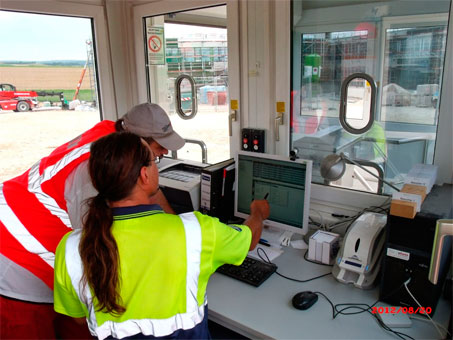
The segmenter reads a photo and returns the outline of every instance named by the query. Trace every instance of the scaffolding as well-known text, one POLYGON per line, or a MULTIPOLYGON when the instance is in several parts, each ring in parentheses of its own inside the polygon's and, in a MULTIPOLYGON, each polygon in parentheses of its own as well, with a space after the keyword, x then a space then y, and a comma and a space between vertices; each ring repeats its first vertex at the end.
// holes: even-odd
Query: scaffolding
POLYGON ((90 83, 91 101, 93 103, 93 107, 97 107, 97 93, 98 93, 94 61, 94 53, 92 40, 88 39, 87 41, 86 39, 87 57, 87 66, 89 81, 90 83))
POLYGON ((77 100, 79 92, 86 73, 88 70, 88 76, 90 84, 90 90, 91 98, 90 103, 91 101, 93 107, 97 107, 97 92, 98 94, 97 88, 97 84, 95 71, 93 47, 92 40, 88 39, 87 38, 86 43, 87 57, 85 65, 82 71, 80 79, 77 85, 73 100, 77 100))

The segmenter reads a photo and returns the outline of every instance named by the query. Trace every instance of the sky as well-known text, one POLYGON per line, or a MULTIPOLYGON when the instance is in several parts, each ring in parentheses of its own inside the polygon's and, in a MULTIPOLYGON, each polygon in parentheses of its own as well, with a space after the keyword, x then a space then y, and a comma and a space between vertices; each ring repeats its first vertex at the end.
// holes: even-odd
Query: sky
MULTIPOLYGON (((92 38, 91 25, 91 19, 50 15, 32 14, 7 11, 0 11, 0 40, 1 44, 0 53, 0 61, 14 60, 21 61, 77 60, 86 60, 87 55, 86 44, 86 40, 92 38)), ((165 38, 177 37, 180 38, 182 34, 186 36, 201 31, 199 29, 184 25, 165 24, 165 38)), ((203 27, 202 32, 207 35, 213 36, 226 35, 226 30, 222 29, 203 27)))
POLYGON ((87 56, 86 44, 86 40, 92 38, 91 27, 91 20, 86 18, 81 18, 57 16, 0 11, 0 40, 1 44, 0 53, 0 61, 10 60, 29 61, 66 60, 86 60, 87 56))
POLYGON ((176 24, 168 24, 166 23, 164 27, 165 29, 165 38, 180 38, 185 37, 196 34, 201 32, 206 35, 222 36, 226 36, 227 30, 225 29, 209 27, 202 27, 201 30, 199 26, 195 26, 176 24))

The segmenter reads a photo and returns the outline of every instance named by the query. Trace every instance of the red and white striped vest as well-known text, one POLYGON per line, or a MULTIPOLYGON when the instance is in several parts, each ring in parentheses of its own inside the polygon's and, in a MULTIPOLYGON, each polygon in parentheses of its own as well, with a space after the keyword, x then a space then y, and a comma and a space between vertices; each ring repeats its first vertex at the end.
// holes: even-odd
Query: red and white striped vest
POLYGON ((32 273, 53 289, 53 272, 55 252, 57 246, 62 237, 72 229, 67 212, 66 203, 64 199, 65 182, 70 173, 82 162, 89 159, 90 143, 115 131, 114 122, 105 120, 99 123, 89 130, 67 143, 57 148, 48 156, 36 163, 25 173, 0 185, 0 253, 32 273))

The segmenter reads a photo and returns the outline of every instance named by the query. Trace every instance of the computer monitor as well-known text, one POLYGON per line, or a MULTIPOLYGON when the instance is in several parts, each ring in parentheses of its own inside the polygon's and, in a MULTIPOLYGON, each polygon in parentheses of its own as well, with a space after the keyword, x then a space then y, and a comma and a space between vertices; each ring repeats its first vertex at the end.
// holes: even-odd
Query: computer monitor
POLYGON ((235 216, 247 219, 250 214, 250 204, 255 199, 263 199, 266 195, 270 206, 270 216, 264 223, 265 225, 304 235, 308 232, 308 223, 312 166, 312 161, 297 159, 293 161, 286 157, 261 153, 239 151, 236 156, 235 205, 235 216))

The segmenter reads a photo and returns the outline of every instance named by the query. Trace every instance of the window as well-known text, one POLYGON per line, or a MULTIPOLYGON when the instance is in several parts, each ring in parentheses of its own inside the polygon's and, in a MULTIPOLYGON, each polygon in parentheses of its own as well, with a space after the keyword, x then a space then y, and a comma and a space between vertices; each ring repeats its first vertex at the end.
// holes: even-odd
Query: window
POLYGON ((175 130, 188 141, 182 149, 177 151, 177 158, 195 161, 206 161, 210 163, 216 163, 230 158, 229 133, 228 89, 227 40, 227 29, 223 27, 214 27, 206 26, 204 22, 199 20, 208 14, 226 18, 226 5, 192 10, 162 15, 144 17, 144 24, 147 30, 162 30, 166 48, 165 52, 166 62, 159 63, 150 59, 154 55, 148 51, 146 70, 148 77, 148 100, 162 106, 168 114, 175 130), (179 90, 176 82, 181 76, 188 77, 193 81, 193 86, 187 78, 181 80, 179 90), (174 58, 175 54, 180 55, 178 59, 174 58), (190 17, 195 18, 184 23, 190 17))
MULTIPOLYGON (((291 128, 290 149, 298 152, 299 157, 313 160, 313 183, 327 183, 320 173, 320 163, 328 154, 341 153, 361 164, 368 164, 368 168, 381 169, 385 180, 400 188, 406 174, 415 163, 433 164, 446 46, 450 1, 439 1, 421 2, 414 6, 408 1, 394 1, 383 4, 366 1, 343 2, 341 6, 329 7, 310 1, 294 1, 292 5, 292 57, 291 128), (349 134, 339 122, 341 84, 353 73, 364 73, 371 76, 377 85, 377 95, 374 113, 374 123, 369 131, 361 134, 349 134)), ((370 183, 364 186, 364 179, 356 169, 347 172, 351 177, 335 183, 343 187, 363 191, 391 193, 394 189, 384 183, 381 189, 375 185, 379 181, 371 176, 364 178, 370 183)))
POLYGON ((92 28, 93 23, 91 18, 36 14, 7 11, 0 11, 0 40, 9 47, 0 50, 1 77, 0 82, 11 84, 1 88, 2 91, 10 91, 15 88, 20 91, 29 93, 30 97, 37 98, 30 101, 26 100, 27 105, 6 108, 2 105, 0 117, 0 157, 4 160, 0 167, 0 183, 22 173, 38 160, 47 155, 56 147, 70 140, 101 120, 98 90, 98 81, 92 28))

